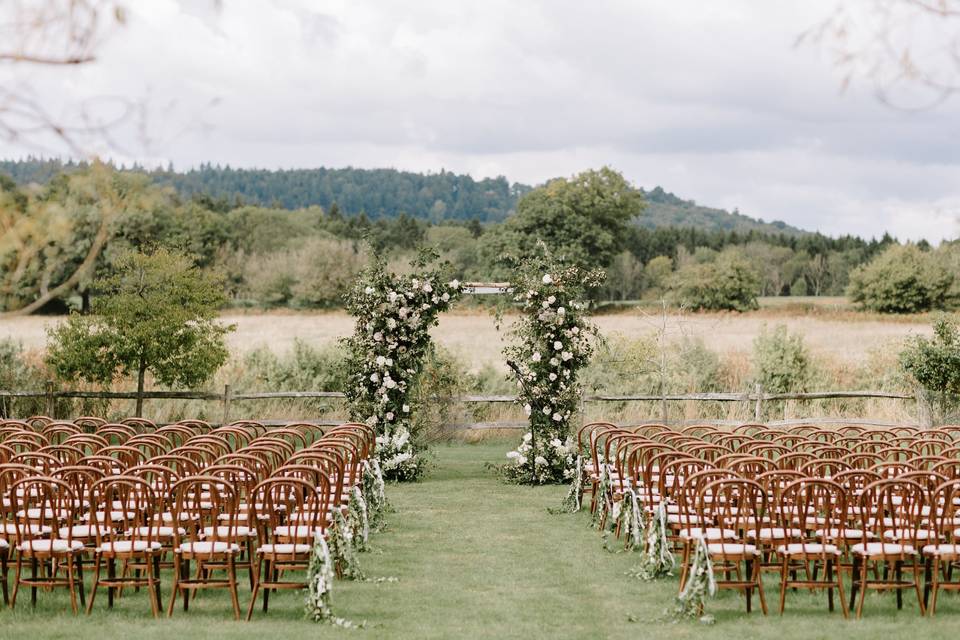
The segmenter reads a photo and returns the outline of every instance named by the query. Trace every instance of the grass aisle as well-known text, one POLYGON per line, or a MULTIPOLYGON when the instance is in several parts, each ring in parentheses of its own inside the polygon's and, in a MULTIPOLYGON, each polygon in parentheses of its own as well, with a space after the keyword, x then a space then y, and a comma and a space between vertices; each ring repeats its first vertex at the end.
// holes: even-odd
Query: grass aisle
MULTIPOLYGON (((289 592, 276 596, 266 617, 258 609, 251 624, 232 622, 226 594, 203 593, 185 616, 178 607, 172 619, 152 622, 144 593, 125 595, 112 613, 106 610, 105 593, 99 594, 92 617, 72 617, 66 596, 40 592, 37 611, 29 610, 29 593, 22 593, 16 612, 0 609, 0 638, 106 639, 119 637, 192 639, 197 638, 448 638, 775 638, 779 640, 821 638, 955 638, 960 624, 960 604, 955 596, 942 596, 939 614, 933 621, 920 619, 907 593, 905 610, 897 614, 892 593, 868 597, 863 622, 843 622, 839 612, 828 614, 825 596, 790 593, 786 617, 743 614, 742 598, 730 592, 707 604, 718 623, 711 628, 694 623, 669 624, 660 619, 676 593, 676 578, 647 584, 625 576, 635 559, 628 554, 604 552, 599 534, 588 527, 586 514, 553 516, 545 510, 559 503, 564 487, 526 488, 501 483, 483 467, 486 461, 501 461, 509 443, 438 447, 436 469, 424 483, 387 487, 396 512, 388 516, 389 529, 372 538, 373 551, 360 556, 368 576, 397 576, 401 582, 384 584, 337 582, 334 594, 334 612, 353 621, 367 621, 367 629, 354 632, 303 622, 300 595, 289 592)), ((775 609, 777 588, 771 583, 766 590, 772 613, 775 609)), ((248 603, 249 591, 241 589, 241 605, 248 603)), ((169 579, 164 575, 164 597, 168 596, 169 579)))

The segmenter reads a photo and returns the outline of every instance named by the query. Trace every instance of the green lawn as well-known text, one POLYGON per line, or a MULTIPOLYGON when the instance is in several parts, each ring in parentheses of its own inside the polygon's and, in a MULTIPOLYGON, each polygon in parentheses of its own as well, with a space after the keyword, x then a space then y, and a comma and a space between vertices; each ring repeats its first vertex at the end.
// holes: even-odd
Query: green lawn
MULTIPOLYGON (((868 595, 863 622, 844 621, 839 612, 828 614, 825 597, 804 592, 789 593, 786 616, 743 613, 742 597, 729 592, 707 603, 718 624, 708 628, 691 621, 672 625, 661 618, 676 592, 676 578, 646 584, 624 575, 634 561, 630 554, 605 552, 598 532, 589 528, 587 514, 552 516, 546 508, 557 505, 565 489, 561 487, 526 488, 503 484, 484 469, 484 461, 501 461, 510 443, 487 443, 437 448, 437 467, 425 483, 387 487, 396 512, 388 516, 389 529, 373 537, 373 551, 360 556, 368 576, 396 576, 401 582, 384 584, 337 582, 334 598, 335 613, 353 621, 367 621, 367 630, 348 631, 302 621, 300 595, 289 591, 274 596, 268 616, 256 611, 253 623, 232 622, 227 595, 203 593, 187 615, 177 608, 172 619, 152 621, 146 594, 126 594, 113 611, 107 611, 105 593, 99 594, 93 616, 72 617, 65 595, 40 592, 36 612, 29 608, 29 592, 22 593, 16 611, 0 610, 0 638, 68 638, 72 640, 119 638, 265 638, 288 639, 350 636, 374 638, 603 638, 607 637, 724 638, 868 638, 886 640, 914 635, 924 638, 955 638, 960 627, 960 603, 954 595, 942 595, 937 618, 921 619, 907 595, 904 611, 895 611, 893 594, 868 595)), ((778 592, 771 582, 766 593, 773 612, 778 592)), ((243 607, 249 594, 245 587, 240 593, 243 607)))

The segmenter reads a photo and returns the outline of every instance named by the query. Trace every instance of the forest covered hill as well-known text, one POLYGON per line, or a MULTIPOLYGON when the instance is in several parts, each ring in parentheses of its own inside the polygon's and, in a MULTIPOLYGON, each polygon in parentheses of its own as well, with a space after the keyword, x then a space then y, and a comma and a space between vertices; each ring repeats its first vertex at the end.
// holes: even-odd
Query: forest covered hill
MULTIPOLYGON (((280 170, 242 169, 206 164, 187 170, 132 168, 150 175, 156 183, 173 187, 186 199, 201 195, 230 202, 293 209, 317 205, 327 210, 335 203, 344 215, 357 215, 363 211, 370 219, 395 218, 402 213, 435 223, 476 219, 481 222, 500 222, 514 211, 518 199, 534 187, 510 182, 503 176, 478 180, 468 175, 445 172, 424 174, 393 169, 325 168, 280 170)), ((636 223, 647 229, 667 227, 691 227, 707 231, 734 231, 797 235, 806 232, 781 222, 766 222, 738 213, 705 206, 679 197, 658 186, 650 190, 641 189, 648 204, 636 223)), ((51 159, 0 160, 0 172, 9 175, 22 186, 31 183, 45 184, 52 176, 79 168, 85 165, 51 159)))

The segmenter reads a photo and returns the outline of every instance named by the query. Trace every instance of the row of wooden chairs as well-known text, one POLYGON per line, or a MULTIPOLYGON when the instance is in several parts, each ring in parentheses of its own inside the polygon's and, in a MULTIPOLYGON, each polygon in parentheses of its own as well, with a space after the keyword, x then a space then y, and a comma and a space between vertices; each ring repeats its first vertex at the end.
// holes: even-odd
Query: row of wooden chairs
POLYGON ((725 574, 717 586, 743 591, 749 612, 753 591, 758 592, 763 612, 767 611, 761 576, 764 567, 780 572, 780 609, 782 614, 788 590, 798 586, 827 588, 830 610, 834 610, 834 589, 839 590, 844 616, 848 610, 842 594, 844 572, 852 575, 851 603, 860 617, 867 589, 896 589, 899 608, 904 588, 916 590, 921 611, 935 612, 939 590, 960 588, 949 576, 960 560, 960 456, 953 443, 960 435, 960 426, 921 432, 908 428, 866 430, 858 426, 832 432, 805 426, 783 431, 752 424, 728 431, 703 424, 677 431, 658 424, 625 429, 605 422, 582 427, 578 435, 591 497, 591 511, 601 510, 601 522, 629 492, 649 515, 664 508, 673 543, 682 551, 681 591, 685 586, 695 545, 702 537, 717 570, 725 574), (856 443, 874 442, 886 445, 896 441, 900 446, 860 447, 856 443), (904 433, 913 434, 909 442, 897 440, 904 433))
POLYGON ((77 612, 77 597, 90 613, 98 587, 107 588, 109 607, 122 587, 146 587, 155 617, 160 611, 160 570, 163 563, 173 568, 173 582, 167 614, 171 616, 178 596, 187 611, 191 594, 206 588, 227 588, 230 593, 235 617, 240 617, 236 570, 247 569, 252 594, 246 617, 250 619, 258 594, 262 593, 264 612, 272 590, 305 588, 303 579, 289 578, 307 566, 314 538, 327 535, 336 510, 345 514, 351 493, 361 484, 364 465, 375 454, 375 432, 364 424, 347 424, 325 429, 304 423, 271 430, 249 420, 215 428, 196 420, 158 427, 139 419, 113 424, 88 417, 65 423, 35 417, 27 420, 0 422, 0 527, 0 555, 4 601, 8 603, 7 568, 11 558, 17 563, 10 606, 15 606, 19 587, 29 587, 34 605, 38 588, 66 587, 70 592, 72 609, 77 612), (85 603, 82 561, 91 555, 94 573, 92 597, 85 603))

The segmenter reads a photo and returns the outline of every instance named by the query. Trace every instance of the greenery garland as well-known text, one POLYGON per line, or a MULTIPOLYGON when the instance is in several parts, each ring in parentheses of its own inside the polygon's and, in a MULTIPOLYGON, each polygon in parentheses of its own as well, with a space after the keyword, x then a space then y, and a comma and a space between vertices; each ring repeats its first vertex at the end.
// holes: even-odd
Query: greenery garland
POLYGON ((595 529, 600 529, 610 496, 612 492, 612 482, 608 465, 602 462, 599 466, 599 481, 597 490, 596 505, 596 510, 592 513, 591 524, 595 529))
POLYGON ((580 511, 582 507, 584 472, 583 461, 582 457, 578 455, 575 462, 575 470, 573 479, 570 488, 561 503, 560 509, 556 512, 563 513, 575 513, 580 511))
POLYGON ((585 269, 575 266, 563 267, 544 257, 529 259, 518 272, 509 290, 515 303, 519 303, 522 315, 511 331, 517 343, 505 347, 504 354, 515 374, 519 392, 518 400, 529 417, 530 427, 517 449, 506 454, 512 462, 500 468, 506 478, 517 482, 537 484, 562 482, 573 478, 575 445, 570 436, 570 422, 580 403, 579 371, 588 364, 593 348, 591 338, 597 331, 583 316, 587 306, 581 301, 586 291, 599 285, 604 277, 603 271, 585 269))
POLYGON ((369 531, 370 531, 367 505, 360 487, 354 487, 351 492, 347 510, 347 523, 349 527, 354 548, 359 552, 364 552, 368 550, 369 531))
POLYGON ((622 499, 623 506, 620 511, 616 524, 625 539, 627 550, 642 551, 644 542, 643 536, 647 526, 645 511, 640 506, 636 492, 631 488, 627 488, 622 499))
POLYGON ((325 622, 347 628, 362 627, 342 618, 336 617, 332 614, 331 599, 331 594, 334 577, 334 567, 329 548, 322 534, 315 536, 308 565, 304 607, 306 617, 315 622, 325 622))
POLYGON ((347 364, 350 375, 345 390, 352 418, 370 425, 377 432, 377 454, 384 476, 396 480, 415 480, 421 476, 426 466, 422 454, 427 447, 418 440, 412 416, 416 411, 413 388, 422 370, 424 358, 431 346, 430 327, 436 324, 438 315, 447 309, 463 292, 458 280, 444 281, 446 265, 432 266, 438 256, 433 252, 423 252, 411 264, 413 275, 399 275, 387 271, 383 257, 378 257, 362 272, 346 300, 348 310, 356 319, 354 334, 341 342, 348 351, 347 364))
POLYGON ((655 510, 646 528, 646 538, 639 566, 629 574, 644 580, 652 580, 671 575, 676 562, 667 537, 667 506, 665 502, 661 502, 655 510))
POLYGON ((385 513, 389 506, 385 494, 385 485, 379 462, 375 459, 363 461, 362 485, 368 518, 368 525, 371 531, 380 531, 384 526, 385 513))
POLYGON ((357 581, 363 581, 367 578, 360 565, 354 544, 352 531, 340 509, 333 509, 333 523, 329 535, 329 550, 339 574, 345 578, 357 581))
POLYGON ((688 618, 699 618, 701 622, 709 624, 714 621, 712 617, 703 615, 706 598, 715 596, 717 586, 707 544, 703 536, 699 535, 696 540, 687 582, 682 592, 677 598, 677 604, 672 615, 675 619, 688 618))

